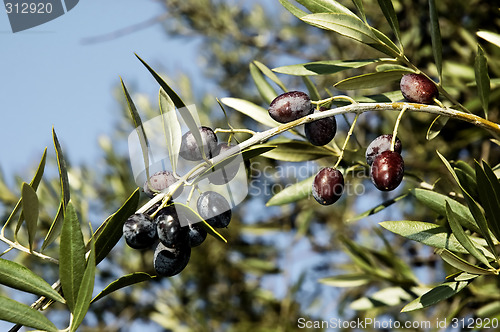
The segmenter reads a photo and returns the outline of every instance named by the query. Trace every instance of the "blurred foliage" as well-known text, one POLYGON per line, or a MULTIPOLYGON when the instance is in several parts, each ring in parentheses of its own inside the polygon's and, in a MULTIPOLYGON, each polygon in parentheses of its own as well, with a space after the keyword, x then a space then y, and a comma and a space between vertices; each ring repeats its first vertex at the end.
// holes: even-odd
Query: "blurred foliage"
MULTIPOLYGON (((200 247, 194 249, 188 267, 177 278, 155 279, 120 290, 92 304, 81 331, 131 331, 160 326, 167 331, 298 331, 298 319, 325 320, 338 317, 347 320, 377 317, 382 320, 423 321, 457 317, 500 317, 498 276, 485 276, 457 294, 429 309, 400 313, 403 306, 457 271, 425 245, 388 232, 374 223, 402 219, 428 221, 445 226, 446 213, 436 213, 407 191, 424 183, 436 191, 465 203, 457 185, 436 153, 436 149, 448 159, 474 166, 474 160, 485 160, 492 166, 500 163, 500 147, 492 141, 489 133, 464 122, 450 120, 434 140, 426 140, 426 134, 433 117, 427 114, 409 114, 403 117, 398 134, 403 146, 406 169, 405 186, 392 193, 379 193, 372 189, 364 164, 364 148, 379 134, 392 132, 397 113, 375 112, 360 117, 341 165, 352 170, 346 177, 352 191, 332 207, 320 207, 311 198, 280 206, 262 207, 272 196, 287 186, 311 176, 319 166, 331 166, 337 159, 333 156, 298 164, 261 157, 254 158, 250 168, 250 196, 234 210, 231 226, 223 232, 228 245, 210 238, 200 247), (399 197, 404 196, 379 213, 355 222, 356 217, 370 208, 399 197)), ((250 101, 267 109, 268 103, 255 86, 249 64, 256 60, 270 68, 314 61, 378 58, 382 56, 380 52, 332 32, 311 27, 290 14, 276 1, 186 0, 161 1, 168 16, 162 23, 168 37, 199 41, 199 62, 191 64, 202 69, 203 77, 171 77, 166 78, 187 104, 196 104, 203 125, 227 128, 227 122, 215 98, 228 96, 250 101), (191 83, 197 86, 208 86, 193 90, 191 83)), ((498 5, 491 1, 442 0, 437 2, 443 50, 443 87, 459 102, 476 114, 482 114, 481 102, 475 85, 474 66, 478 42, 484 47, 491 79, 500 77, 500 48, 477 37, 478 30, 498 31, 500 20, 498 5)), ((116 93, 120 108, 114 133, 99 139, 103 160, 89 165, 67 165, 72 203, 83 226, 83 236, 87 242, 91 233, 86 225, 90 222, 95 230, 111 213, 116 211, 137 188, 131 173, 126 146, 127 137, 133 128, 124 96, 117 87, 116 93)), ((434 78, 438 76, 431 43, 428 1, 392 1, 400 26, 402 44, 411 63, 434 78)), ((97 268, 96 292, 123 275, 139 271, 153 274, 152 253, 132 250, 121 241, 97 268)), ((47 234, 60 205, 60 181, 54 172, 58 167, 53 152, 46 162, 53 173, 44 176, 37 191, 39 206, 38 234, 47 234)), ((310 83, 294 76, 278 75, 287 88, 305 91, 314 84, 321 98, 347 92, 334 89, 333 84, 349 77, 374 71, 376 64, 332 74, 310 77, 310 83)), ((48 281, 57 281, 58 266, 28 255, 11 251, 2 257, 21 263, 48 281)), ((17 186, 9 188, 0 176, 1 221, 6 220, 21 196, 22 178, 17 178, 17 186)), ((370 25, 394 38, 377 1, 364 1, 364 8, 370 25)), ((136 88, 130 92, 144 120, 159 115, 158 107, 136 88)), ((262 126, 241 113, 226 108, 231 127, 261 130, 262 126)), ((488 118, 498 123, 500 90, 493 80, 488 118)), ((398 90, 397 84, 393 82, 376 88, 347 93, 352 96, 369 95, 398 90)), ((331 149, 342 143, 353 117, 338 118, 339 131, 331 149)), ((47 315, 53 321, 62 322, 63 305, 55 303, 47 315)), ((47 256, 57 256, 60 242, 56 241, 43 251, 47 256)), ((18 232, 18 242, 29 243, 27 232, 18 232)), ((354 3, 344 0, 342 4, 357 12, 354 3)), ((10 291, 0 288, 0 295, 10 295, 10 291)), ((147 197, 141 196, 139 207, 147 202, 147 197)), ((271 82, 277 93, 282 88, 271 82)))

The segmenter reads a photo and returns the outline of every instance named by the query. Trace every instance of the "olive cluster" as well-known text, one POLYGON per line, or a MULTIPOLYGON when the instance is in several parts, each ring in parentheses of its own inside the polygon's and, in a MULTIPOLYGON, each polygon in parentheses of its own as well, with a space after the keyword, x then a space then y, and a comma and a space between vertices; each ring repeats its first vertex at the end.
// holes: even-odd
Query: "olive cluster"
MULTIPOLYGON (((166 206, 157 211, 159 205, 155 206, 146 213, 137 213, 129 217, 123 225, 123 235, 127 244, 133 249, 148 249, 156 246, 153 265, 157 275, 167 277, 173 276, 181 272, 188 264, 191 254, 191 248, 201 245, 207 237, 206 225, 200 220, 193 220, 193 214, 182 213, 181 209, 176 208, 176 204, 171 200, 166 206)), ((197 211, 200 217, 213 228, 224 228, 228 226, 232 216, 231 207, 225 197, 214 191, 205 191, 198 196, 197 203, 197 211)), ((161 171, 153 174, 145 183, 143 189, 146 195, 152 198, 159 193, 175 189, 171 188, 177 181, 171 171, 161 171)), ((200 127, 199 132, 202 139, 205 157, 212 158, 232 147, 226 143, 218 143, 216 135, 210 127, 200 127)), ((192 133, 188 132, 182 138, 179 156, 190 161, 199 161, 203 159, 202 149, 198 145, 192 133)), ((234 178, 238 170, 238 165, 231 165, 211 172, 207 176, 209 182, 216 185, 226 184, 234 178)), ((183 192, 183 186, 179 186, 172 195, 172 199, 176 198, 183 192)))
MULTIPOLYGON (((366 161, 370 168, 370 177, 376 188, 382 191, 391 191, 398 187, 404 176, 404 162, 401 155, 402 145, 400 140, 396 137, 393 143, 393 135, 386 134, 378 137, 370 143, 366 151, 366 161)), ((316 112, 323 112, 323 107, 315 111, 308 94, 298 91, 291 91, 283 94, 275 98, 271 103, 268 110, 270 116, 275 120, 282 123, 287 123, 316 112)), ((335 203, 342 195, 344 188, 344 180, 343 175, 337 168, 327 167, 320 170, 314 178, 312 186, 312 194, 316 201, 323 205, 329 205, 335 203)), ((437 86, 423 74, 410 73, 403 76, 400 82, 400 88, 404 98, 411 102, 418 103, 432 103, 438 94, 437 86)), ((327 144, 334 138, 337 128, 335 117, 328 117, 304 124, 306 137, 311 144, 319 146, 327 144)))

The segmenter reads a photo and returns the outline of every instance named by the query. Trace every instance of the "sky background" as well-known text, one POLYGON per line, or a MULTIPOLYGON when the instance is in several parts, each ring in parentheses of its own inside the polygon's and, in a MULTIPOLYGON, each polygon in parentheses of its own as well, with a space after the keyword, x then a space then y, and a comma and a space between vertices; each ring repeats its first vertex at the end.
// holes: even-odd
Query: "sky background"
POLYGON ((197 69, 191 64, 197 60, 195 53, 196 42, 168 38, 163 31, 161 25, 157 24, 119 38, 97 43, 84 43, 86 39, 104 35, 145 21, 163 12, 161 6, 153 0, 88 0, 80 2, 75 8, 59 18, 37 27, 17 33, 12 33, 6 12, 0 13, 0 37, 1 43, 0 60, 0 76, 2 80, 0 92, 0 107, 2 126, 0 133, 0 168, 8 183, 12 184, 12 174, 20 174, 28 181, 39 160, 45 147, 53 154, 51 131, 53 125, 69 160, 74 164, 85 162, 89 164, 99 156, 97 140, 101 134, 111 133, 120 109, 112 90, 117 87, 121 76, 129 88, 136 87, 141 92, 152 96, 158 92, 157 84, 135 56, 134 51, 154 67, 173 75, 182 73, 195 74, 197 69), (181 45, 183 52, 177 51, 181 45))

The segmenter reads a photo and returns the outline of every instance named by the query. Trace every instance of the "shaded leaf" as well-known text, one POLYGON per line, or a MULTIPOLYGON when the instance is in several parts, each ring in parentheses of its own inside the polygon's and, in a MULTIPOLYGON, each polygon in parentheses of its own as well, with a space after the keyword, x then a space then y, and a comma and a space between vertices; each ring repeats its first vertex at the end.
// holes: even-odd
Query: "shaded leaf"
POLYGON ((12 261, 7 260, 0 258, 0 284, 1 284, 23 291, 47 297, 60 302, 64 303, 64 298, 57 292, 42 278, 24 266, 12 261))
POLYGON ((157 278, 144 272, 135 272, 121 277, 115 280, 105 287, 97 296, 92 299, 92 303, 97 301, 110 294, 120 289, 142 282, 150 280, 157 278))
POLYGON ((26 223, 28 234, 29 245, 30 251, 32 251, 36 237, 37 226, 38 222, 39 210, 39 201, 37 195, 35 191, 29 184, 23 182, 22 187, 22 195, 23 213, 26 223))
POLYGON ((178 154, 180 150, 182 134, 181 126, 178 120, 176 111, 175 106, 171 98, 167 95, 165 91, 161 88, 159 94, 159 102, 160 112, 162 116, 162 123, 164 131, 169 157, 171 164, 173 172, 175 173, 177 168, 178 154))
POLYGON ((273 99, 277 96, 276 92, 269 82, 266 80, 261 72, 254 63, 250 63, 249 68, 250 66, 250 73, 259 92, 261 96, 265 102, 270 104, 273 99))
POLYGON ((3 308, 0 311, 0 320, 8 321, 12 323, 30 327, 40 330, 51 332, 57 332, 59 331, 53 323, 49 320, 40 312, 26 305, 0 295, 0 308, 3 308))
POLYGON ((266 204, 266 206, 281 205, 290 203, 295 202, 302 199, 307 198, 311 195, 312 189, 312 184, 315 176, 306 179, 299 182, 286 187, 281 191, 272 197, 266 204))
POLYGON ((396 44, 388 37, 385 34, 378 30, 372 27, 370 27, 371 30, 376 37, 379 41, 378 43, 374 44, 370 44, 368 45, 376 49, 385 54, 395 58, 399 57, 402 52, 396 44))
POLYGON ((384 15, 396 37, 396 38, 400 45, 401 45, 401 38, 400 33, 399 24, 394 8, 391 0, 378 0, 378 3, 384 15))
POLYGON ((128 218, 130 216, 136 212, 139 201, 140 194, 139 192, 139 188, 137 188, 122 206, 112 215, 105 221, 101 225, 94 234, 95 240, 96 264, 102 261, 112 249, 120 239, 122 236, 123 225, 128 218))
POLYGON ((348 219, 346 222, 351 222, 356 221, 375 214, 381 211, 409 195, 409 193, 408 192, 397 196, 382 203, 358 215, 348 219))
POLYGON ((500 239, 500 184, 493 171, 486 162, 483 161, 484 170, 477 161, 475 165, 476 167, 475 171, 478 185, 481 190, 478 190, 480 199, 486 215, 489 227, 497 239, 500 239))
POLYGON ((262 63, 258 61, 254 60, 253 63, 259 68, 261 72, 279 86, 283 91, 283 92, 287 92, 287 89, 283 83, 277 76, 274 72, 262 63))
POLYGON ((444 117, 440 115, 438 115, 433 121, 429 127, 427 132, 426 134, 426 138, 427 140, 431 140, 438 136, 447 123, 449 119, 449 117, 444 117))
POLYGON ((304 141, 292 140, 283 141, 277 140, 273 140, 268 143, 276 146, 276 148, 261 155, 264 157, 277 160, 295 162, 313 160, 324 157, 333 156, 333 152, 323 147, 314 146, 309 143, 304 141))
POLYGON ((85 317, 91 302, 95 279, 96 263, 95 247, 94 242, 94 238, 92 238, 90 244, 91 242, 91 248, 81 283, 78 292, 78 294, 73 312, 73 318, 71 322, 70 331, 76 331, 79 326, 85 317))
POLYGON ((273 71, 284 74, 298 76, 327 75, 333 74, 339 72, 349 69, 358 68, 374 63, 380 62, 384 60, 381 59, 369 59, 365 60, 331 60, 311 62, 302 64, 291 65, 274 68, 273 71))
POLYGON ((72 204, 68 203, 61 232, 59 258, 59 272, 62 288, 68 307, 73 314, 79 291, 85 269, 85 245, 81 228, 76 212, 72 204))
POLYGON ((213 236, 222 242, 227 243, 227 240, 215 229, 204 220, 197 212, 187 205, 180 203, 175 202, 174 204, 178 215, 182 216, 188 220, 193 221, 195 220, 200 222, 203 227, 207 232, 209 234, 213 236))
POLYGON ((442 77, 442 47, 441 34, 439 24, 439 15, 437 11, 435 0, 429 0, 430 27, 432 47, 435 63, 441 83, 442 77))
POLYGON ((354 90, 361 89, 372 88, 387 84, 393 81, 401 79, 402 76, 409 71, 403 70, 389 70, 387 71, 370 73, 348 78, 337 82, 334 86, 341 90, 354 90))
POLYGON ((433 288, 432 289, 408 304, 400 312, 407 312, 421 309, 433 305, 454 295, 461 291, 465 287, 469 284, 469 281, 461 281, 457 282, 447 282, 439 285, 433 288))
POLYGON ((461 169, 457 168, 453 168, 461 184, 468 193, 475 199, 479 197, 476 179, 472 177, 467 173, 466 173, 461 169))
POLYGON ((323 29, 334 31, 342 35, 363 43, 370 45, 371 44, 378 44, 379 40, 374 34, 368 25, 367 25, 361 20, 358 17, 343 13, 321 13, 317 14, 311 14, 301 17, 304 22, 323 29))
POLYGON ((475 80, 477 85, 478 91, 479 96, 486 119, 488 119, 488 110, 490 90, 490 78, 488 73, 488 69, 487 60, 484 51, 479 44, 477 54, 475 58, 474 68, 475 74, 475 80))
POLYGON ((220 99, 222 103, 244 114, 258 122, 267 126, 271 127, 275 127, 281 125, 272 119, 269 115, 267 110, 251 102, 242 99, 227 97, 220 99))
POLYGON ((469 238, 458 221, 456 215, 451 209, 448 203, 446 203, 446 214, 448 222, 452 231, 456 238, 465 249, 473 256, 481 262, 487 266, 491 267, 487 259, 482 252, 478 249, 476 247, 469 238))
POLYGON ((359 14, 363 20, 364 21, 366 22, 367 21, 363 3, 362 0, 353 0, 353 2, 357 9, 359 13, 359 14))
POLYGON ((319 279, 318 281, 326 285, 337 287, 358 287, 366 284, 374 280, 371 276, 364 273, 353 273, 351 274, 347 274, 335 276, 328 277, 319 279))
POLYGON ((486 274, 494 274, 494 271, 488 270, 472 264, 456 255, 446 249, 437 249, 436 252, 443 260, 452 266, 461 271, 467 272, 473 274, 481 275, 486 274))
POLYGON ((321 100, 321 97, 318 90, 316 86, 309 77, 305 76, 303 76, 302 79, 308 90, 308 93, 312 101, 313 100, 321 100))

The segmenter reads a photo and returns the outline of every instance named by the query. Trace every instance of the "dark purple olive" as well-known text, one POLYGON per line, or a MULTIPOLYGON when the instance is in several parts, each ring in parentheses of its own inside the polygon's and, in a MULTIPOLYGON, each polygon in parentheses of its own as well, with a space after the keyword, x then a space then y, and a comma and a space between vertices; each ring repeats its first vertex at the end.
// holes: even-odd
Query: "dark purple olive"
POLYGON ((429 104, 433 103, 433 99, 438 96, 438 91, 436 85, 424 75, 420 74, 411 73, 403 76, 400 82, 400 88, 404 98, 413 103, 429 104))
MULTIPOLYGON (((380 136, 379 136, 372 141, 367 148, 365 156, 367 161, 368 165, 372 165, 374 159, 380 154, 385 151, 390 151, 393 135, 391 134, 385 134, 380 136)), ((397 136, 396 138, 394 147, 394 151, 400 154, 402 150, 402 146, 401 142, 397 136)))
POLYGON ((123 225, 123 235, 125 239, 128 246, 135 249, 145 249, 151 247, 157 239, 157 232, 156 225, 153 221, 148 215, 144 214, 134 214, 128 218, 123 225))
POLYGON ((341 196, 343 192, 344 188, 344 179, 342 174, 339 170, 332 168, 328 167, 323 169, 318 172, 314 179, 312 187, 312 193, 317 202, 323 205, 330 205, 336 202, 341 196))
MULTIPOLYGON (((200 161, 203 159, 202 154, 202 149, 198 145, 194 136, 191 131, 190 131, 183 135, 181 141, 181 145, 179 154, 183 159, 191 161, 200 161)), ((208 127, 202 126, 199 130, 203 145, 203 150, 206 157, 211 158, 214 156, 214 152, 217 146, 217 138, 215 134, 212 129, 208 127)))
MULTIPOLYGON (((307 138, 310 143, 316 146, 322 146, 328 144, 334 137, 336 133, 337 127, 336 119, 332 116, 327 118, 321 119, 308 123, 304 125, 305 134, 307 138)), ((323 111, 327 109, 322 107, 319 111, 315 111, 315 113, 323 111)))
POLYGON ((292 91, 282 94, 274 99, 271 103, 268 110, 270 116, 276 121, 281 123, 285 123, 293 121, 305 116, 309 114, 313 111, 313 107, 311 101, 309 97, 306 93, 298 91, 292 91))
POLYGON ((371 179, 378 190, 385 191, 391 191, 398 187, 403 178, 404 172, 404 161, 400 154, 394 151, 384 151, 375 158, 371 167, 371 179))
POLYGON ((157 274, 164 277, 170 277, 179 274, 187 265, 189 261, 191 253, 191 248, 187 245, 183 246, 179 248, 171 248, 167 247, 160 242, 157 246, 154 255, 154 268, 157 274))
MULTIPOLYGON (((240 167, 241 156, 237 156, 235 157, 231 157, 224 160, 220 163, 214 166, 213 171, 208 176, 209 182, 216 185, 223 185, 229 183, 236 175, 240 167)), ((217 147, 214 152, 214 157, 224 153, 235 146, 224 143, 219 143, 217 147)))

